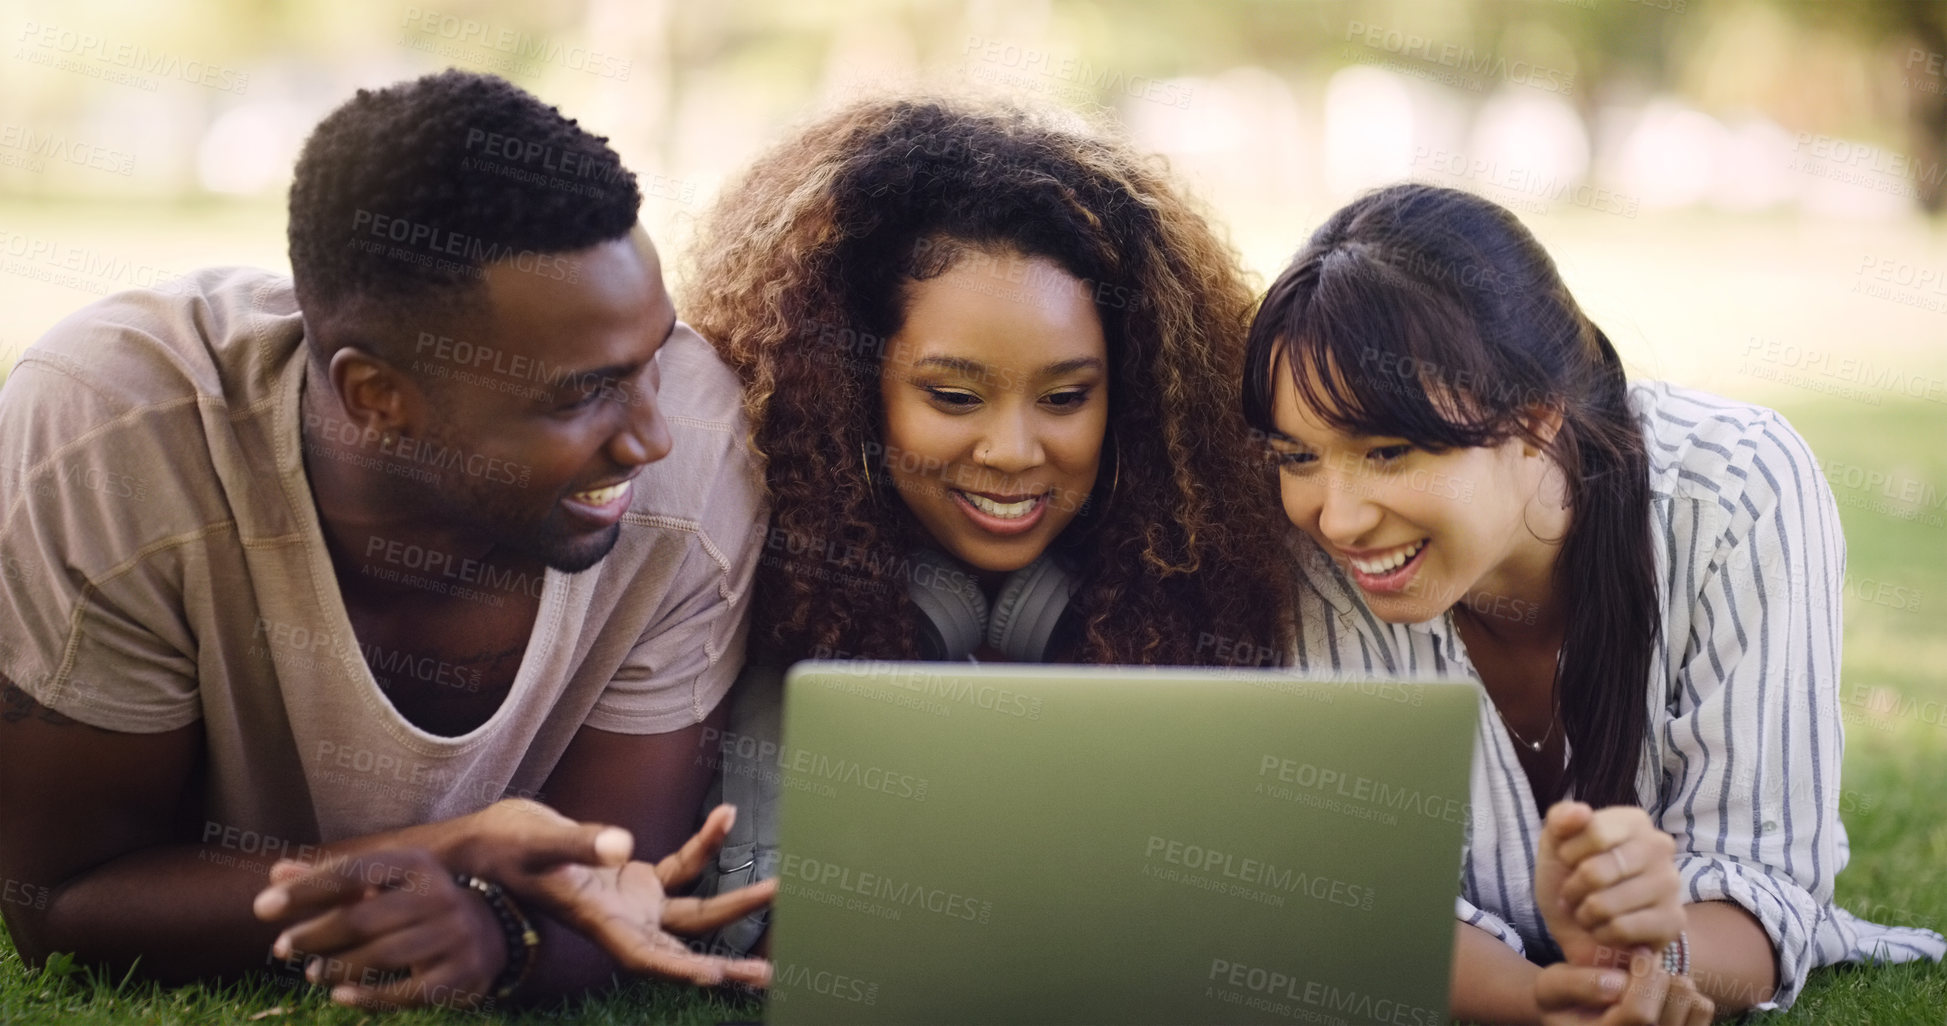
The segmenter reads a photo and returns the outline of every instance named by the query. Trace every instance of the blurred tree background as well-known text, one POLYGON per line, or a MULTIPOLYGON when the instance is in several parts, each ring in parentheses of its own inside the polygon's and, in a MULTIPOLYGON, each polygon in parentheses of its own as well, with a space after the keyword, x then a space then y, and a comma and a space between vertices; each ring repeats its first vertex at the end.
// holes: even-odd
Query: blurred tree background
MULTIPOLYGON (((0 300, 16 315, 0 328, 0 353, 14 352, 89 297, 215 262, 283 267, 280 208, 292 160, 311 124, 354 91, 452 65, 503 73, 607 135, 645 180, 644 222, 681 259, 695 218, 724 181, 789 124, 859 92, 914 89, 999 95, 1068 108, 1166 158, 1230 227, 1249 267, 1267 276, 1329 210, 1367 187, 1409 177, 1474 189, 1517 209, 1560 254, 1573 279, 1583 259, 1606 272, 1635 247, 1701 237, 1674 249, 1721 272, 1831 278, 1857 269, 1817 259, 1819 233, 1862 266, 1944 268, 1926 212, 1941 208, 1947 147, 1947 5, 1933 0, 826 0, 583 0, 543 5, 495 0, 416 4, 259 0, 8 2, 0 80, 0 300)), ((1717 384, 1718 371, 1696 363, 1700 330, 1714 352, 1732 344, 1721 297, 1678 297, 1666 319, 1621 298, 1666 284, 1602 274, 1586 298, 1600 311, 1613 289, 1630 353, 1648 372, 1717 384)), ((1938 322, 1894 301, 1862 321, 1897 349, 1938 322)), ((1680 293, 1727 279, 1682 275, 1680 293)), ((1863 326, 1811 313, 1811 324, 1863 326)))

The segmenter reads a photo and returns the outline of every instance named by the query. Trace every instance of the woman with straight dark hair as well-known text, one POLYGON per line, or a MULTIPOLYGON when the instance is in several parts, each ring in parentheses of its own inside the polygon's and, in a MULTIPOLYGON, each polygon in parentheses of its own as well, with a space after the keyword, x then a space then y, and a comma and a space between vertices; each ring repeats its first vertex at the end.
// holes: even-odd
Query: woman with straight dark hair
POLYGON ((1803 440, 1773 411, 1663 384, 1629 384, 1614 348, 1571 297, 1547 254, 1509 211, 1463 191, 1403 184, 1365 196, 1332 215, 1270 289, 1251 328, 1244 406, 1281 470, 1285 513, 1309 538, 1298 664, 1399 675, 1470 676, 1482 683, 1482 707, 1456 937, 1454 1016, 1497 1022, 1698 1022, 1716 1014, 1790 1006, 1812 968, 1841 961, 1940 958, 1944 944, 1933 931, 1872 925, 1833 905, 1833 879, 1848 857, 1838 806, 1842 741, 1838 699, 1843 542, 1831 493, 1803 440))

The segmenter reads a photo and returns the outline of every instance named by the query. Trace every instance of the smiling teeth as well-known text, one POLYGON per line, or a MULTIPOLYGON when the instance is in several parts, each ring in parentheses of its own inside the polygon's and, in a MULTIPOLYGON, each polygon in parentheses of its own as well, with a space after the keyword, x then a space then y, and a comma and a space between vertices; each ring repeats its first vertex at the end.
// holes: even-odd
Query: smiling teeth
POLYGON ((1040 495, 1019 501, 1003 503, 978 494, 960 492, 975 507, 986 514, 1002 519, 1019 519, 1028 515, 1036 506, 1040 500, 1040 495))
POLYGON ((629 482, 626 481, 600 489, 576 493, 572 497, 576 500, 592 506, 601 506, 606 505, 623 495, 629 489, 629 482))
POLYGON ((1402 565, 1415 556, 1426 543, 1425 539, 1403 547, 1387 555, 1371 560, 1350 559, 1351 564, 1362 573, 1375 576, 1386 573, 1402 565))

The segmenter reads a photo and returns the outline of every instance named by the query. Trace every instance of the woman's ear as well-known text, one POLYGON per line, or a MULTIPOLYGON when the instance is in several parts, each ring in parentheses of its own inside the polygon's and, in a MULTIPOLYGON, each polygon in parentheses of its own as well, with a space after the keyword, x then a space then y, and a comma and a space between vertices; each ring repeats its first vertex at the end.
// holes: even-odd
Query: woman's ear
POLYGON ((1536 404, 1528 408, 1523 417, 1525 431, 1524 454, 1531 456, 1539 454, 1538 442, 1541 448, 1550 445, 1559 432, 1564 420, 1564 410, 1559 406, 1544 404, 1536 404))

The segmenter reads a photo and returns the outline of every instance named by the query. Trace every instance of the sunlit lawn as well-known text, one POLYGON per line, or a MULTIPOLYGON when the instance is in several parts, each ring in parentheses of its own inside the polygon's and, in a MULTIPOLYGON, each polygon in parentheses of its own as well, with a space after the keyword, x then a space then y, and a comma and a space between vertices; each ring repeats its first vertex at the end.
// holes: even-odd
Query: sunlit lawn
MULTIPOLYGON (((1605 324, 1631 360, 1693 385, 1774 404, 1806 436, 1825 465, 1871 468, 1894 484, 1853 487, 1835 483, 1849 547, 1844 695, 1872 701, 1847 707, 1844 817, 1852 837, 1852 863, 1837 884, 1840 904, 1882 921, 1938 928, 1947 921, 1947 717, 1928 701, 1947 702, 1947 525, 1947 407, 1886 394, 1879 405, 1838 399, 1759 381, 1737 369, 1742 337, 1718 326, 1741 324, 1738 295, 1709 310, 1687 308, 1708 299, 1706 286, 1681 296, 1603 284, 1669 248, 1676 263, 1645 272, 1673 283, 1725 256, 1707 251, 1718 226, 1677 226, 1684 241, 1652 244, 1644 226, 1596 224, 1538 227, 1593 310, 1611 312, 1605 324), (1693 317, 1712 326, 1714 354, 1693 353, 1701 338, 1666 337, 1693 317), (1897 499, 1905 481, 1917 482, 1918 505, 1897 499)), ((167 990, 99 978, 66 968, 28 971, 0 936, 0 1021, 195 1023, 242 1020, 278 1008, 260 1021, 357 1024, 364 1014, 325 1005, 317 995, 269 984, 167 990)), ((132 222, 113 212, 89 214, 12 209, 0 201, 0 211, 17 230, 58 234, 68 245, 116 247, 178 270, 216 261, 277 265, 283 242, 278 212, 270 208, 163 214, 132 222)), ((1781 1023, 1940 1023, 1947 1004, 1947 968, 1928 966, 1818 971, 1794 1010, 1766 1021, 1781 1023)), ((602 999, 546 1013, 494 1017, 508 1021, 664 1022, 703 1023, 756 1018, 762 1007, 748 998, 643 983, 602 999)), ((1947 320, 1869 305, 1861 312, 1888 325, 1853 341, 1909 372, 1947 376, 1947 354, 1935 351, 1947 320)), ((1830 293, 1785 298, 1806 314, 1751 311, 1749 332, 1811 345, 1838 345, 1830 325, 1858 314, 1823 312, 1847 286, 1834 265, 1792 271, 1830 293)), ((22 346, 60 314, 89 301, 85 293, 33 284, 0 275, 0 301, 13 313, 12 327, 0 326, 0 354, 22 346)), ((1745 244, 1737 274, 1763 276, 1766 241, 1745 244)), ((400 1023, 473 1021, 461 1012, 418 1012, 391 1018, 400 1023)), ((1834 245, 1841 258, 1873 244, 1855 240, 1834 245)))

